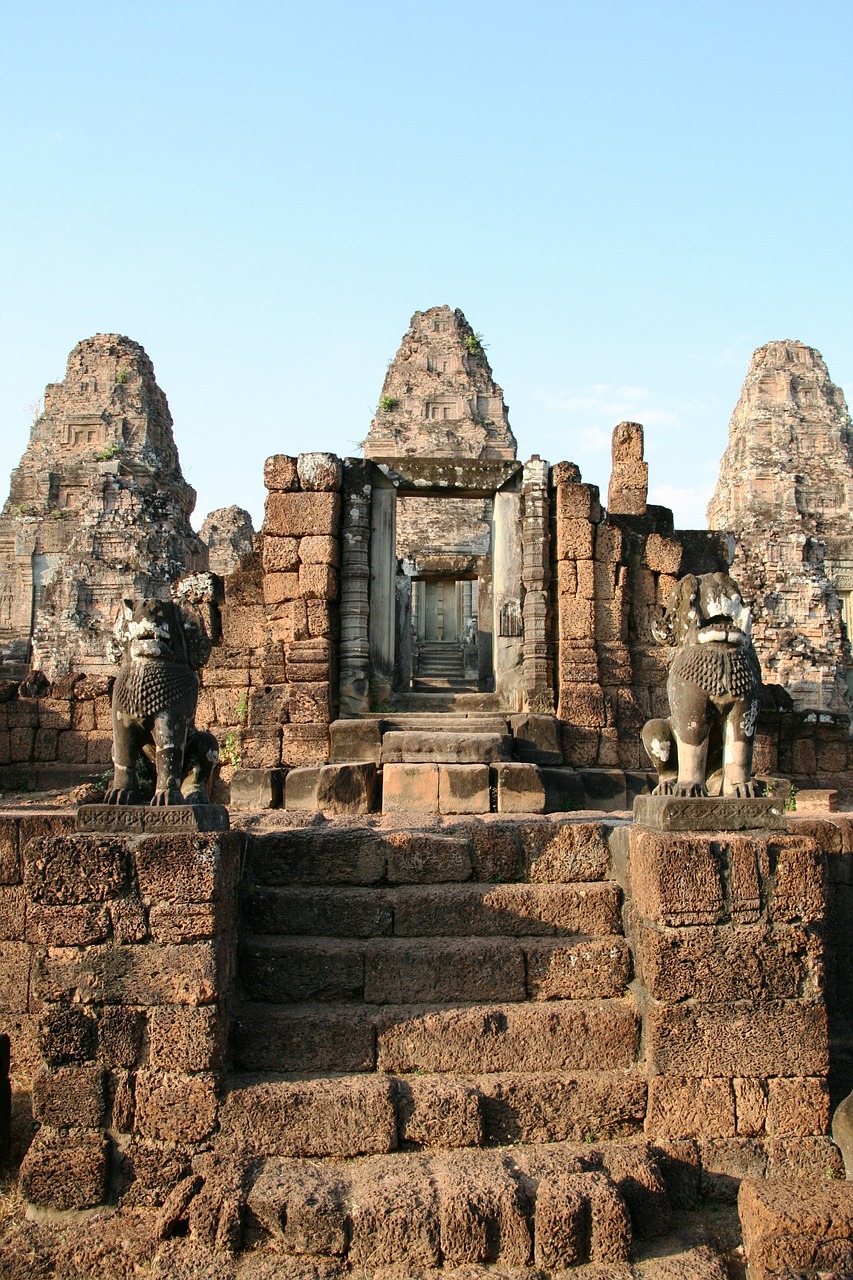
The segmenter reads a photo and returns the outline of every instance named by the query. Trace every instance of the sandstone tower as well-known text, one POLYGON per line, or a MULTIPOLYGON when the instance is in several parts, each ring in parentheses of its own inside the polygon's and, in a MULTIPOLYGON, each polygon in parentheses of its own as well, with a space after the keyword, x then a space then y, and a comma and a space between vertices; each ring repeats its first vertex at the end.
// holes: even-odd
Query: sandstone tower
POLYGON ((850 626, 853 591, 853 431, 842 391, 832 383, 820 352, 797 341, 776 341, 759 348, 753 355, 741 395, 730 422, 728 446, 722 460, 718 483, 707 512, 709 526, 736 534, 737 546, 732 572, 752 605, 755 621, 754 637, 766 680, 784 685, 799 709, 848 712, 846 671, 851 655, 841 621, 850 626))
POLYGON ((69 671, 96 672, 110 667, 109 638, 116 604, 125 595, 164 596, 171 581, 188 571, 207 567, 205 549, 188 524, 196 494, 182 476, 166 397, 156 382, 152 363, 140 344, 117 334, 99 334, 78 344, 69 356, 65 381, 47 386, 43 412, 33 424, 29 444, 11 478, 10 495, 0 515, 0 673, 11 676, 21 675, 29 663, 52 679, 69 671))
POLYGON ((376 459, 416 456, 489 459, 515 459, 516 446, 501 388, 496 384, 482 344, 460 309, 441 306, 415 313, 385 378, 377 411, 365 444, 365 457, 376 459))

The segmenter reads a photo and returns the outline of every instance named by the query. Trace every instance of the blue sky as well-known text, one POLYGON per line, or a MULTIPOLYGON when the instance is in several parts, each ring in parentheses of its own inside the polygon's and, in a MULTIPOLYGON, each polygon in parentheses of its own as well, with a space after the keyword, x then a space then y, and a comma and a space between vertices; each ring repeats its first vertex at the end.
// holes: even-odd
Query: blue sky
POLYGON ((652 498, 674 507, 679 525, 700 528, 751 351, 769 339, 797 338, 821 349, 834 380, 853 395, 851 224, 853 6, 848 0, 634 3, 377 3, 147 0, 145 4, 0 0, 0 246, 4 303, 0 315, 0 485, 27 445, 31 402, 61 376, 73 344, 97 331, 122 332, 144 344, 170 402, 182 467, 199 494, 195 524, 212 508, 236 502, 262 518, 262 460, 271 453, 323 449, 352 454, 368 428, 385 372, 413 311, 442 303, 461 307, 485 341, 523 456, 569 459, 606 492, 611 427, 624 417, 645 422, 652 498))

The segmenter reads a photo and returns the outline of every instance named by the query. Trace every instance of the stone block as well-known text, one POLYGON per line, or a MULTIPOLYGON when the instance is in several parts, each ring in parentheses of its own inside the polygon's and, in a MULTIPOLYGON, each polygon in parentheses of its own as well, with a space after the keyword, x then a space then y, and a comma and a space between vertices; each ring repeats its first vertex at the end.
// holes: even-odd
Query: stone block
POLYGON ((329 564, 309 563, 301 565, 299 571, 298 594, 299 598, 327 601, 337 600, 338 594, 338 571, 329 564))
POLYGON ((320 768, 317 786, 317 809, 326 814, 366 814, 375 811, 378 791, 377 766, 371 762, 326 765, 320 768))
POLYGON ((284 784, 284 806, 287 811, 317 812, 317 791, 320 778, 321 766, 310 766, 302 768, 292 768, 287 771, 284 784))
POLYGON ((271 534, 279 536, 302 537, 307 535, 324 536, 334 536, 338 535, 340 516, 340 497, 339 493, 315 492, 270 492, 266 500, 265 509, 264 534, 271 534))
POLYGON ((648 1112, 646 1120, 646 1133, 654 1139, 705 1138, 735 1137, 736 1130, 734 1090, 730 1079, 717 1077, 691 1078, 664 1076, 653 1076, 649 1082, 648 1112))
POLYGON ((284 455, 274 455, 266 459, 264 466, 264 484, 267 489, 273 491, 289 491, 296 490, 299 485, 296 458, 284 455))
POLYGON ((43 1014, 39 1022, 38 1039, 41 1056, 48 1066, 55 1067, 70 1063, 76 1065, 94 1060, 98 1037, 98 1024, 91 1012, 78 1006, 50 1010, 43 1014))
POLYGON ((595 636, 595 601, 576 596, 566 596, 559 597, 557 607, 557 627, 560 640, 592 640, 595 636))
MULTIPOLYGON (((236 605, 223 608, 221 612, 222 626, 222 642, 227 646, 234 647, 244 654, 248 650, 264 646, 267 640, 267 615, 263 604, 241 606, 236 605)), ((237 683, 247 683, 242 679, 237 683)))
POLYGON ((155 1142, 180 1143, 194 1143, 204 1141, 213 1131, 217 1118, 217 1082, 214 1074, 204 1073, 190 1075, 174 1072, 141 1070, 137 1073, 136 1090, 136 1130, 141 1137, 155 1142))
POLYGON ((510 762, 496 764, 491 766, 497 797, 497 813, 543 813, 545 808, 545 791, 538 765, 510 762))
POLYGON ((326 452, 309 452, 300 454, 297 459, 297 472, 301 489, 305 491, 336 492, 340 490, 342 481, 342 462, 336 455, 326 452))
POLYGON ((126 842, 123 838, 81 835, 37 836, 25 847, 24 880, 28 897, 33 902, 45 905, 66 905, 90 902, 101 902, 124 895, 129 888, 131 864, 126 842))
POLYGON ((805 991, 815 990, 822 965, 820 941, 815 935, 797 926, 778 926, 772 930, 763 924, 662 928, 639 922, 637 934, 637 944, 646 988, 654 998, 674 1002, 689 999, 716 1002, 767 997, 773 999, 793 999, 805 991))
POLYGON ((711 836, 669 835, 635 827, 631 834, 630 865, 631 894, 640 914, 649 920, 674 926, 718 923, 724 916, 724 889, 721 865, 711 836))
POLYGON ((757 1280, 772 1280, 781 1275, 845 1275, 853 1271, 853 1189, 848 1183, 822 1179, 807 1180, 779 1177, 770 1179, 745 1178, 738 1195, 738 1210, 750 1275, 757 1280))
POLYGON ((558 520, 556 527, 556 556, 558 561, 567 560, 573 561, 593 558, 596 526, 589 520, 584 518, 566 518, 558 520))
POLYGON ((332 763, 342 763, 356 761, 379 763, 381 752, 381 734, 379 722, 374 720, 343 720, 333 721, 329 727, 331 750, 330 759, 332 763))
POLYGON ((340 546, 339 539, 331 536, 307 536, 299 539, 299 560, 304 565, 314 564, 332 566, 336 568, 340 566, 340 546))
POLYGON ((283 1158, 271 1158, 264 1161, 261 1172, 254 1182, 248 1197, 249 1210, 288 1254, 334 1257, 345 1255, 348 1245, 348 1201, 349 1183, 343 1171, 332 1165, 325 1166, 283 1158))
POLYGON ((33 1116, 39 1123, 57 1128, 65 1126, 78 1126, 88 1128, 100 1128, 104 1125, 105 1111, 104 1070, 99 1063, 50 1068, 46 1067, 38 1073, 33 1083, 33 1116))
POLYGON ((36 1135, 24 1158, 20 1172, 20 1188, 23 1199, 39 1208, 63 1211, 95 1208, 106 1199, 108 1171, 106 1136, 101 1132, 77 1128, 58 1132, 45 1125, 36 1135))
POLYGON ((173 1004, 195 1005, 209 1003, 216 997, 218 983, 222 978, 213 948, 204 944, 169 946, 151 943, 144 945, 90 947, 85 950, 65 947, 38 954, 33 967, 33 993, 37 997, 51 1002, 73 1000, 83 1005, 112 1004, 134 1005, 173 1004))
POLYGON ((212 902, 229 896, 236 881, 240 849, 240 836, 235 833, 208 834, 197 835, 147 836, 138 842, 134 851, 140 893, 151 902, 195 903, 212 902))
POLYGON ((18 821, 14 818, 0 818, 0 884, 18 884, 21 880, 21 872, 18 847, 18 821))
POLYGON ((527 977, 527 996, 533 1000, 576 999, 605 999, 623 996, 632 974, 631 957, 625 939, 611 937, 606 939, 595 938, 569 942, 529 941, 524 942, 527 977))
POLYGON ((105 942, 112 930, 109 911, 104 904, 82 904, 71 906, 46 906, 33 902, 27 914, 27 941, 45 946, 83 946, 105 942))
POLYGON ((687 832, 781 831, 785 829, 786 823, 783 805, 778 797, 766 797, 743 799, 731 797, 683 797, 660 795, 637 797, 634 807, 634 818, 636 825, 659 831, 687 832))
POLYGON ((371 832, 343 828, 339 829, 306 828, 279 833, 273 832, 255 837, 253 864, 255 883, 270 885, 375 885, 386 878, 387 847, 385 842, 371 832))
POLYGON ((240 750, 241 762, 244 767, 254 769, 278 769, 281 764, 281 729, 276 726, 270 726, 246 729, 240 732, 240 750))
POLYGON ((642 1076, 630 1071, 594 1071, 576 1074, 549 1073, 538 1071, 526 1074, 496 1073, 476 1079, 481 1098, 485 1141, 491 1144, 583 1142, 593 1137, 599 1142, 642 1132, 647 1103, 647 1084, 642 1076))
POLYGON ((299 575, 297 571, 281 572, 266 572, 263 579, 263 600, 265 605, 271 607, 283 604, 296 598, 300 595, 299 584, 299 575))
POLYGON ((174 944, 204 941, 217 937, 224 929, 233 909, 233 904, 182 903, 178 904, 161 902, 152 906, 148 913, 150 933, 157 943, 174 944))
POLYGON ((382 743, 382 763, 410 763, 487 764, 509 759, 511 754, 511 740, 509 735, 497 733, 468 733, 425 731, 385 732, 382 743))
POLYGON ((397 1080, 396 1099, 400 1140, 408 1145, 430 1148, 476 1147, 482 1145, 484 1139, 479 1090, 468 1082, 436 1076, 423 1076, 397 1080))
MULTIPOLYGON (((26 901, 23 888, 18 884, 0 884, 0 941, 23 941, 25 934, 26 901)), ((36 909, 34 905, 31 911, 36 909)))
POLYGON ((438 796, 438 765, 433 763, 423 764, 392 763, 384 765, 382 788, 382 813, 403 813, 414 811, 438 813, 439 809, 438 796))
POLYGON ((777 1001, 759 999, 726 1003, 668 1006, 651 1004, 644 1025, 651 1071, 663 1074, 690 1077, 718 1075, 753 1077, 823 1075, 828 1067, 826 1012, 821 1004, 804 1001, 777 1001))
POLYGON ((423 1009, 379 1016, 377 1027, 377 1070, 385 1072, 441 1072, 482 1073, 505 1071, 569 1071, 626 1069, 634 1063, 639 1037, 639 1018, 631 1000, 525 1003, 434 1011, 423 1009))
POLYGON ((321 1002, 362 1000, 364 990, 364 958, 362 944, 348 940, 330 939, 293 940, 270 937, 244 943, 240 955, 240 972, 243 986, 249 998, 280 1004, 289 1004, 307 1000, 321 1002))
POLYGON ((230 784, 230 808, 238 810, 270 809, 281 807, 283 800, 283 775, 281 769, 247 769, 234 769, 230 784))
MULTIPOLYGON (((579 770, 584 790, 584 808, 608 812, 621 812, 627 808, 627 791, 625 773, 620 769, 597 768, 593 769, 583 769, 579 770)), ((598 737, 601 744, 604 730, 598 737)))
POLYGON ((782 921, 800 920, 804 922, 819 922, 824 916, 823 880, 826 856, 813 840, 794 836, 771 842, 769 849, 773 882, 768 904, 770 919, 782 921))
POLYGON ((768 1097, 767 1101, 766 1132, 773 1136, 809 1136, 825 1134, 829 1131, 830 1113, 830 1099, 827 1079, 821 1078, 778 1076, 767 1081, 768 1097))
POLYGON ((472 863, 467 841, 453 836, 435 835, 404 831, 389 833, 385 840, 387 855, 387 878, 390 884, 443 884, 470 880, 472 873, 472 863))
POLYGON ((442 814, 485 813, 490 812, 490 791, 489 768, 484 764, 440 764, 439 769, 439 809, 442 814))
POLYGON ((262 541, 261 555, 265 575, 292 573, 298 571, 299 561, 299 540, 294 537, 278 537, 265 535, 262 541))
POLYGON ((645 566, 653 572, 678 576, 681 569, 682 557, 683 552, 681 543, 676 538, 669 538, 657 533, 650 533, 646 541, 644 560, 645 566))
POLYGON ((598 486, 577 482, 567 484, 558 484, 556 488, 556 512, 558 520, 576 519, 597 522, 602 518, 598 486))
POLYGON ((331 1080, 280 1081, 260 1082, 231 1090, 223 1103, 220 1128, 239 1148, 266 1156, 353 1157, 362 1154, 394 1151, 397 1146, 397 1123, 395 1111, 393 1081, 374 1075, 331 1080))
POLYGON ((141 1057, 144 1034, 147 1022, 145 1014, 139 1010, 110 1005, 103 1007, 98 1016, 98 1055, 105 1066, 114 1069, 130 1069, 137 1065, 141 1057))
POLYGON ((366 1275, 379 1275, 387 1267, 397 1268, 402 1259, 408 1275, 424 1274, 424 1269, 436 1267, 441 1259, 439 1240, 440 1212, 431 1161, 418 1155, 386 1164, 378 1178, 373 1170, 356 1167, 353 1171, 350 1214, 352 1229, 349 1259, 352 1266, 366 1275))
POLYGON ((149 1026, 149 1062, 151 1067, 165 1071, 189 1073, 217 1070, 221 1065, 224 1052, 225 1018, 217 1006, 190 1007, 158 1006, 151 1011, 149 1026))
POLYGON ((470 836, 473 848, 474 879, 484 882, 507 882, 517 880, 521 874, 521 856, 514 823, 489 822, 488 824, 477 823, 471 827, 470 836))
POLYGON ((520 761, 542 765, 559 765, 563 764, 561 733, 561 726, 556 717, 552 716, 524 713, 511 716, 510 721, 512 731, 514 753, 520 761))
POLYGON ((418 939, 414 941, 399 938, 392 940, 380 940, 367 946, 365 958, 364 1000, 375 1005, 398 1004, 504 1001, 524 1000, 525 996, 525 963, 523 949, 513 940, 476 940, 471 938, 432 940, 418 939))
POLYGON ((285 725, 282 729, 281 763, 292 766, 321 764, 327 761, 329 756, 329 735, 327 723, 317 724, 298 723, 285 725))
POLYGON ((330 717, 330 687, 327 681, 288 685, 287 707, 289 720, 292 725, 322 725, 327 739, 330 717))
POLYGON ((567 882, 604 880, 610 873, 610 854, 606 829, 602 823, 552 820, 519 824, 518 829, 525 861, 525 875, 533 882, 567 882))
POLYGON ((525 1268, 532 1254, 532 1241, 520 1185, 496 1155, 487 1157, 474 1164, 468 1160, 455 1162, 452 1156, 445 1157, 437 1169, 440 1202, 441 1252, 445 1265, 454 1268, 473 1263, 481 1264, 499 1262, 503 1271, 525 1268))
POLYGON ((430 891, 422 888, 397 890, 394 899, 394 929, 397 936, 483 936, 506 935, 523 937, 581 935, 592 937, 617 933, 620 928, 618 889, 613 882, 597 884, 440 884, 430 891))
POLYGON ((545 813, 564 813, 584 808, 584 791, 581 777, 575 770, 565 767, 558 768, 540 765, 540 774, 545 791, 545 813))

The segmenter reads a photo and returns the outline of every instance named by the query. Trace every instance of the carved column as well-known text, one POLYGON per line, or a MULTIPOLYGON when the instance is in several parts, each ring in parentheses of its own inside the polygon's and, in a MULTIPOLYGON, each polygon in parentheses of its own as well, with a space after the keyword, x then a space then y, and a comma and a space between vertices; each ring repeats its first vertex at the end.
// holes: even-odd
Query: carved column
POLYGON ((523 679, 525 710, 537 713, 554 714, 554 678, 552 645, 550 639, 549 613, 550 555, 548 479, 549 465, 535 454, 524 467, 522 487, 523 502, 522 543, 523 552, 522 579, 524 590, 523 618, 524 630, 523 655, 523 679))
POLYGON ((371 489, 370 475, 371 464, 365 461, 349 459, 344 462, 342 533, 340 680, 340 715, 345 718, 357 716, 369 710, 369 678, 370 656, 369 633, 369 608, 371 489))
POLYGON ((395 655, 396 611, 396 490, 392 487, 374 487, 371 499, 370 530, 369 644, 371 673, 370 677, 371 689, 375 703, 381 703, 390 695, 393 685, 395 655))

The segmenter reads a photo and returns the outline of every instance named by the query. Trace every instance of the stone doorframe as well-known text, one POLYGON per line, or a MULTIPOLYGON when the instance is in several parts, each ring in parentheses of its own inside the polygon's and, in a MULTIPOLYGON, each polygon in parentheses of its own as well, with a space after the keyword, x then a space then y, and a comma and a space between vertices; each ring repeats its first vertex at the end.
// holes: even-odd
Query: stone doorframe
POLYGON ((549 464, 535 456, 529 462, 434 459, 346 459, 343 464, 342 557, 341 579, 340 716, 356 718, 383 702, 393 691, 397 654, 398 578, 396 552, 396 494, 409 493, 432 498, 492 498, 493 512, 490 553, 492 573, 491 600, 480 598, 481 652, 490 652, 496 692, 507 711, 554 711, 554 686, 550 607, 549 464))

